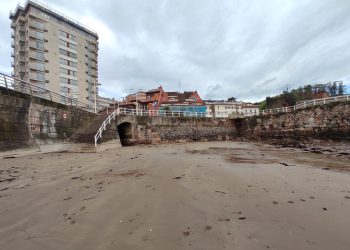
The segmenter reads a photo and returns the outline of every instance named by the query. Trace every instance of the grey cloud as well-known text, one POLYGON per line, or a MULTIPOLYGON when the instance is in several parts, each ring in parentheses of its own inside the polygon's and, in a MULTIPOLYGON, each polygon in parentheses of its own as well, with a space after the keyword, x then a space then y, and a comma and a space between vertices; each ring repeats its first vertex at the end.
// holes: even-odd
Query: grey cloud
MULTIPOLYGON (((350 0, 335 0, 281 1, 277 0, 259 1, 217 1, 213 0, 175 1, 142 0, 116 1, 108 0, 102 2, 77 0, 72 2, 62 1, 54 1, 54 6, 64 12, 75 13, 77 17, 87 15, 104 23, 112 32, 116 38, 116 46, 102 46, 105 41, 101 41, 99 65, 102 94, 117 97, 133 89, 148 89, 161 85, 170 90, 178 90, 179 79, 183 83, 182 89, 197 90, 203 97, 218 98, 226 98, 230 96, 248 100, 258 100, 284 89, 288 84, 289 88, 311 83, 338 80, 350 81, 350 73, 347 66, 350 59, 350 51, 347 47, 350 42, 350 0)), ((8 31, 6 35, 1 34, 1 55, 10 51, 10 45, 5 52, 2 45, 10 41, 9 21, 7 16, 1 15, 0 27, 8 31)), ((0 69, 10 65, 10 58, 0 62, 0 69)))

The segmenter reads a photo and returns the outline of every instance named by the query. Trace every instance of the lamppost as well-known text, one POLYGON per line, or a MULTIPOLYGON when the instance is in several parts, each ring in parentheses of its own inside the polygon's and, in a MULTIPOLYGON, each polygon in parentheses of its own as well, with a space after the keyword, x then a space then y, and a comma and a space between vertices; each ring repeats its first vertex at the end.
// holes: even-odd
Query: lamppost
POLYGON ((102 84, 98 83, 97 82, 97 78, 94 82, 94 111, 96 115, 97 111, 97 94, 98 86, 102 84))
POLYGON ((136 103, 136 117, 138 114, 138 101, 137 96, 138 98, 138 92, 136 92, 136 97, 135 95, 136 103))
MULTIPOLYGON (((138 115, 138 92, 143 90, 139 89, 135 91, 137 92, 135 94, 136 108, 136 115, 138 115)), ((132 91, 134 91, 134 89, 129 89, 132 91)))
MULTIPOLYGON (((118 96, 116 101, 117 103, 117 109, 119 109, 120 101, 118 99, 119 97, 122 101, 123 100, 123 96, 118 96)), ((114 105, 115 107, 115 103, 114 101, 114 105)))
POLYGON ((97 90, 96 92, 97 88, 96 83, 97 80, 95 80, 94 83, 94 111, 96 115, 97 111, 97 92, 96 94, 97 90))

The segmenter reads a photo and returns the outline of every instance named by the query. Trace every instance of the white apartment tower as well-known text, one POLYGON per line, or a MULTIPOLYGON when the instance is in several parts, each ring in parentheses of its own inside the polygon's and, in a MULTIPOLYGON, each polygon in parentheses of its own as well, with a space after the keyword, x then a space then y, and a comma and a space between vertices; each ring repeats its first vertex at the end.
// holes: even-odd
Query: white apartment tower
POLYGON ((11 35, 13 39, 11 46, 13 47, 12 58, 13 76, 19 79, 27 81, 67 97, 74 98, 81 102, 93 105, 95 96, 97 96, 98 59, 98 35, 84 26, 43 4, 36 1, 27 1, 23 7, 18 5, 15 11, 10 13, 11 25, 13 31, 11 35))

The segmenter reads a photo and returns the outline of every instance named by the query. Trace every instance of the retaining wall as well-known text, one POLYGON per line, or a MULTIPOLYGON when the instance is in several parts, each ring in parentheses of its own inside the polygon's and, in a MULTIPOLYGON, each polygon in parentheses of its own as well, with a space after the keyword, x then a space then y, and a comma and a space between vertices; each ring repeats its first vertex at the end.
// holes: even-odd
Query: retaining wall
POLYGON ((266 140, 271 139, 293 143, 297 143, 305 140, 316 139, 346 140, 350 140, 350 103, 333 103, 327 105, 311 107, 291 113, 286 113, 248 118, 236 121, 236 126, 239 128, 240 136, 255 140, 260 139, 266 140))
POLYGON ((237 131, 231 120, 225 119, 200 118, 182 117, 137 117, 137 137, 139 142, 147 143, 168 142, 202 141, 225 140, 233 139, 237 137, 237 131))
POLYGON ((79 109, 36 97, 33 97, 29 95, 0 87, 0 151, 29 147, 39 147, 42 145, 47 145, 65 141, 70 138, 75 131, 84 124, 88 122, 97 115, 79 109))

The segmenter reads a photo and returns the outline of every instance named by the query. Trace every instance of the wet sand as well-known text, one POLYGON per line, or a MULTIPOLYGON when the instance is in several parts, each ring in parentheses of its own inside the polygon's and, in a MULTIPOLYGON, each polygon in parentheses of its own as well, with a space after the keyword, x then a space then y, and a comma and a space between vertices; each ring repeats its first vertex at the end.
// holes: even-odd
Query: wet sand
POLYGON ((245 142, 203 142, 184 144, 141 146, 112 149, 98 153, 50 153, 0 158, 0 250, 29 249, 160 249, 338 249, 350 249, 350 156, 333 153, 319 154, 293 149, 280 149, 269 145, 245 142))

